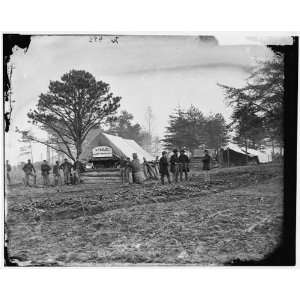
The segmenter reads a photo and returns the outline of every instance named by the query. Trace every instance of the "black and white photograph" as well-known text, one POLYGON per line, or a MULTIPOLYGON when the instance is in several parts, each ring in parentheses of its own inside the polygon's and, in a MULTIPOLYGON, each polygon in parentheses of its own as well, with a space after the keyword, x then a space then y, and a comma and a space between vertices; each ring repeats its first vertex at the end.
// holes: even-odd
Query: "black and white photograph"
POLYGON ((4 257, 6 266, 31 267, 193 266, 295 266, 296 197, 297 90, 298 80, 298 37, 286 34, 266 35, 239 32, 208 34, 178 34, 102 33, 89 34, 55 33, 3 34, 4 180, 5 212, 4 219, 4 257))

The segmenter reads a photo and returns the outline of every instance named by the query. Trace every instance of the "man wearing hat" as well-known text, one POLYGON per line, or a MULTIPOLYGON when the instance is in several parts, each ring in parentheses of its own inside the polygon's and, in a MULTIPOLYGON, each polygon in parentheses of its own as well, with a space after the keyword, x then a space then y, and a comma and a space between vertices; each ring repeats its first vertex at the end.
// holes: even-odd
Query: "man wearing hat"
POLYGON ((43 163, 41 165, 41 173, 43 180, 43 184, 44 186, 48 186, 50 184, 49 177, 49 173, 51 169, 51 168, 46 160, 43 160, 43 163))
POLYGON ((34 178, 34 184, 36 184, 36 171, 30 159, 28 159, 28 162, 23 166, 23 170, 25 174, 25 186, 30 186, 29 182, 29 178, 30 176, 34 178))
POLYGON ((136 183, 140 184, 143 183, 144 179, 145 179, 143 174, 141 164, 138 158, 138 157, 137 153, 133 153, 132 156, 133 158, 131 162, 130 161, 130 165, 132 172, 132 174, 133 182, 136 183))
POLYGON ((205 174, 204 179, 205 183, 210 183, 210 177, 209 173, 211 160, 211 156, 209 154, 208 150, 205 150, 205 155, 203 159, 202 160, 203 164, 204 176, 205 174))
POLYGON ((180 155, 178 159, 179 161, 179 167, 180 181, 184 180, 183 179, 183 172, 185 175, 185 180, 188 180, 189 164, 189 159, 187 155, 186 156, 185 151, 183 148, 180 152, 180 155))
POLYGON ((65 158, 63 163, 60 165, 60 169, 64 170, 63 171, 64 177, 64 183, 68 185, 69 184, 71 183, 71 171, 73 167, 73 165, 69 162, 67 158, 65 158))
POLYGON ((161 183, 164 184, 164 177, 166 176, 168 180, 168 183, 171 183, 170 178, 169 172, 168 169, 168 165, 169 165, 167 157, 167 153, 168 152, 164 151, 162 152, 162 156, 159 161, 159 170, 161 178, 161 183))
POLYGON ((170 170, 172 174, 173 180, 173 182, 178 182, 179 166, 178 151, 179 150, 175 149, 173 150, 173 154, 170 159, 170 170))

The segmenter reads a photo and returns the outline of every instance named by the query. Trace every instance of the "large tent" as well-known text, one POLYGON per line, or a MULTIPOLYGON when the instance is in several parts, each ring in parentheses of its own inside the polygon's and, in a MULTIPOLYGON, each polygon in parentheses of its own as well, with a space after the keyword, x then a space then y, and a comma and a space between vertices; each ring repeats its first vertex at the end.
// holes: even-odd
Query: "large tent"
POLYGON ((112 148, 112 153, 114 158, 125 158, 127 157, 132 158, 132 153, 136 153, 141 161, 144 157, 147 161, 151 161, 155 160, 154 156, 153 156, 146 151, 133 140, 121 138, 121 137, 108 134, 101 132, 98 130, 92 133, 87 141, 83 146, 83 151, 79 159, 87 161, 93 159, 92 151, 95 147, 102 146, 106 146, 112 148))

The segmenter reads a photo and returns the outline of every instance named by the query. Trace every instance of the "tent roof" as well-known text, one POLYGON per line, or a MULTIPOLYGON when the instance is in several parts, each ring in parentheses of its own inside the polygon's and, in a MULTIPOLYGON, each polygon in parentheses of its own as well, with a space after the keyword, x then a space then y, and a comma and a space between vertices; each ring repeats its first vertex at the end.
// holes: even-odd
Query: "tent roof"
POLYGON ((228 143, 227 146, 221 147, 224 149, 228 149, 228 148, 235 151, 236 152, 240 153, 244 155, 246 155, 246 153, 237 145, 232 143, 228 143))
POLYGON ((271 151, 265 150, 267 151, 261 151, 252 149, 248 149, 248 151, 247 151, 249 155, 256 156, 258 157, 260 162, 269 162, 271 159, 271 151))
POLYGON ((137 153, 139 159, 142 160, 144 156, 149 162, 155 159, 153 156, 146 151, 133 140, 125 139, 120 137, 104 133, 98 131, 98 134, 93 133, 93 136, 88 143, 84 148, 83 152, 80 157, 82 159, 87 159, 91 158, 91 153, 93 148, 99 146, 108 146, 112 148, 115 155, 121 157, 128 157, 132 158, 132 153, 137 153))
MULTIPOLYGON (((266 151, 261 151, 252 149, 248 149, 247 152, 247 153, 250 157, 254 157, 257 156, 260 162, 266 162, 270 161, 271 153, 269 149, 266 149, 266 151)), ((246 152, 241 149, 238 145, 232 143, 228 143, 228 145, 222 148, 225 149, 231 149, 239 153, 246 155, 246 152)))
POLYGON ((134 149, 136 149, 136 153, 137 153, 139 157, 139 152, 142 156, 142 158, 145 157, 147 161, 148 160, 151 161, 155 160, 155 157, 150 154, 139 145, 133 140, 126 139, 126 142, 134 149))

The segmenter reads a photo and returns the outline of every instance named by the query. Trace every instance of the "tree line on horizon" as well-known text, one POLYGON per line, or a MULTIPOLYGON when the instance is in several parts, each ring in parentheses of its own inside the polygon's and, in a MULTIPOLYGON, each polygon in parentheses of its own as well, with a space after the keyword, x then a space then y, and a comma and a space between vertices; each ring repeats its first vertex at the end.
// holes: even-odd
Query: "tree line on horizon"
POLYGON ((48 92, 40 94, 36 107, 28 113, 29 122, 47 132, 49 137, 46 141, 34 136, 29 130, 16 129, 22 136, 22 141, 32 141, 43 144, 65 155, 74 161, 82 154, 82 146, 88 135, 94 129, 101 129, 105 132, 118 135, 125 138, 133 139, 148 150, 156 143, 157 150, 161 141, 166 149, 179 148, 185 147, 191 151, 204 144, 208 148, 218 148, 227 144, 229 140, 229 132, 233 133, 233 141, 246 149, 260 149, 269 144, 283 146, 283 122, 284 68, 282 56, 276 55, 273 59, 259 63, 249 76, 244 87, 238 88, 218 84, 224 91, 226 104, 233 108, 231 124, 226 124, 224 117, 219 113, 206 116, 195 106, 185 109, 177 108, 169 117, 169 122, 163 139, 152 135, 150 131, 151 111, 148 111, 149 130, 144 130, 140 124, 134 122, 134 116, 125 110, 118 112, 120 105, 121 97, 115 96, 111 91, 109 84, 102 81, 97 81, 93 75, 83 70, 72 70, 62 76, 60 80, 50 82, 48 92))
POLYGON ((222 114, 219 113, 206 116, 196 106, 192 105, 187 109, 177 108, 174 113, 169 116, 169 124, 166 128, 166 132, 162 141, 166 149, 171 149, 176 148, 180 149, 185 148, 192 152, 192 151, 196 149, 201 145, 205 145, 206 148, 213 149, 217 149, 227 144, 229 137, 225 120, 222 114))

